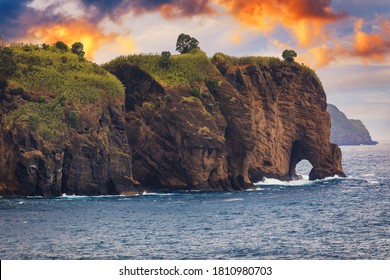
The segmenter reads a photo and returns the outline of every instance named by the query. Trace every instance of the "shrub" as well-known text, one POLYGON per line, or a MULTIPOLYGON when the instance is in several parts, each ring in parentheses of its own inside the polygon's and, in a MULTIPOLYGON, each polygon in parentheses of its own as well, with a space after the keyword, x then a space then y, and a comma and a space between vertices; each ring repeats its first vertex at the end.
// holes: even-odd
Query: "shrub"
POLYGON ((282 56, 285 60, 289 62, 293 62, 295 57, 297 57, 297 53, 293 50, 287 50, 287 49, 283 51, 282 56))
POLYGON ((70 127, 75 128, 77 124, 78 120, 78 113, 76 111, 72 110, 70 111, 69 112, 67 117, 67 121, 70 127))
POLYGON ((219 82, 215 79, 207 79, 205 82, 208 89, 211 93, 217 93, 218 89, 219 82))
POLYGON ((200 99, 201 99, 200 91, 199 88, 194 87, 194 88, 191 89, 191 94, 196 97, 200 99))
POLYGON ((10 77, 15 73, 17 69, 17 65, 15 61, 14 56, 13 50, 7 47, 3 47, 5 48, 0 48, 0 77, 4 80, 8 79, 10 77))
POLYGON ((58 41, 54 44, 55 48, 56 48, 60 50, 65 51, 65 52, 68 51, 69 47, 63 42, 62 41, 58 41))
POLYGON ((80 42, 75 42, 71 47, 71 52, 79 56, 80 57, 84 57, 85 53, 83 44, 80 42))
POLYGON ((159 62, 160 66, 163 68, 167 68, 169 67, 171 54, 169 51, 163 51, 161 54, 161 58, 159 62))

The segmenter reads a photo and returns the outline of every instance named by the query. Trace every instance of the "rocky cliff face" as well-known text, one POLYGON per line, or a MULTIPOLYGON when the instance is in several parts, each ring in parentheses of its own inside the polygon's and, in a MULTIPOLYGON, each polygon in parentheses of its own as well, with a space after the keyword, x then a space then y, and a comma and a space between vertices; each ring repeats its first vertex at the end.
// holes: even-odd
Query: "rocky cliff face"
MULTIPOLYGON (((106 65, 106 69, 118 77, 126 89, 126 96, 97 101, 86 104, 61 103, 59 122, 69 121, 71 106, 77 106, 79 118, 60 133, 56 133, 54 138, 48 139, 34 128, 33 117, 14 117, 19 108, 37 102, 37 94, 28 91, 19 93, 10 87, 0 97, 0 196, 31 195, 54 196, 65 193, 83 195, 116 194, 131 194, 145 191, 184 190, 236 190, 252 188, 254 183, 268 177, 290 180, 296 178, 295 167, 299 161, 306 159, 313 165, 309 179, 318 179, 335 175, 344 176, 341 163, 341 152, 337 145, 329 143, 330 119, 326 109, 326 97, 318 78, 305 68, 293 63, 285 63, 257 65, 249 63, 235 64, 222 60, 215 60, 212 69, 205 79, 199 79, 183 85, 165 86, 135 64, 122 61, 106 65)), ((45 101, 50 108, 51 104, 58 106, 56 97, 51 101, 45 101)))
MULTIPOLYGON (((119 194, 133 188, 134 184, 131 171, 131 150, 127 142, 124 118, 122 113, 121 100, 117 100, 109 104, 98 104, 82 107, 80 113, 80 120, 75 128, 53 140, 49 141, 44 139, 35 133, 24 123, 18 123, 13 127, 2 126, 0 130, 0 196, 58 196, 64 193, 84 195, 119 194)), ((25 102, 21 96, 14 96, 6 93, 6 98, 2 99, 0 109, 0 116, 5 115, 15 106, 25 102)))
POLYGON ((313 166, 309 179, 316 179, 335 175, 344 176, 341 164, 341 150, 329 141, 329 133, 330 120, 326 108, 326 97, 322 87, 317 78, 298 65, 293 64, 274 67, 250 65, 236 66, 222 62, 215 63, 220 72, 204 82, 197 82, 188 87, 165 88, 137 66, 123 62, 107 68, 123 82, 126 88, 126 118, 128 138, 133 151, 133 175, 145 188, 154 190, 171 189, 204 189, 227 190, 248 188, 265 177, 270 177, 288 180, 296 178, 295 167, 300 160, 307 159, 313 166), (194 88, 198 89, 202 97, 193 97, 194 88))
POLYGON ((375 145, 379 143, 372 140, 370 135, 367 129, 364 125, 360 120, 356 120, 348 119, 343 112, 339 111, 337 107, 331 104, 328 104, 327 110, 331 118, 331 132, 330 137, 331 141, 339 145, 375 145))

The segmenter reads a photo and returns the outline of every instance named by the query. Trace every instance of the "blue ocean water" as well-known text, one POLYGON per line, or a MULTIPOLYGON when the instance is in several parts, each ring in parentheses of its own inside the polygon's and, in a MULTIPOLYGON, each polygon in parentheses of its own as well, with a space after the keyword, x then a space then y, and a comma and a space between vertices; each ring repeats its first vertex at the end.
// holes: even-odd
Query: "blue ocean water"
MULTIPOLYGON (((344 170, 349 178, 333 178, 312 182, 305 180, 288 183, 271 180, 258 184, 258 190, 235 192, 190 192, 151 194, 134 197, 113 196, 95 197, 66 196, 58 198, 0 198, 0 259, 7 259, 390 259, 390 141, 374 146, 342 147, 344 170)), ((308 167, 301 166, 300 173, 308 174, 308 167)))

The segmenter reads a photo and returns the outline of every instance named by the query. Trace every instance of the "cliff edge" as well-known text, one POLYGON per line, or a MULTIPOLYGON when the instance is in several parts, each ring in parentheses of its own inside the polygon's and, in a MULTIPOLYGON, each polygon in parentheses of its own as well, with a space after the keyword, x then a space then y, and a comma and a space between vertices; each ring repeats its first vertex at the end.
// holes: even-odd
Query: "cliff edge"
POLYGON ((92 195, 107 194, 133 194, 145 191, 204 190, 240 190, 254 187, 253 183, 268 177, 290 180, 296 178, 295 167, 300 160, 307 159, 312 165, 310 180, 336 175, 344 176, 341 161, 341 152, 337 145, 330 143, 330 119, 326 109, 326 97, 320 81, 311 70, 298 64, 285 62, 275 58, 235 58, 217 53, 211 60, 202 52, 173 56, 162 65, 160 55, 144 55, 121 57, 103 66, 110 74, 100 67, 72 54, 58 51, 23 46, 12 51, 18 69, 2 84, 0 100, 0 196, 33 195, 52 196, 64 194, 92 195))
POLYGON ((331 132, 330 137, 331 141, 339 145, 375 145, 379 143, 372 140, 369 132, 362 122, 359 120, 348 119, 344 113, 340 111, 337 107, 331 104, 328 104, 327 110, 330 115, 331 119, 331 132))

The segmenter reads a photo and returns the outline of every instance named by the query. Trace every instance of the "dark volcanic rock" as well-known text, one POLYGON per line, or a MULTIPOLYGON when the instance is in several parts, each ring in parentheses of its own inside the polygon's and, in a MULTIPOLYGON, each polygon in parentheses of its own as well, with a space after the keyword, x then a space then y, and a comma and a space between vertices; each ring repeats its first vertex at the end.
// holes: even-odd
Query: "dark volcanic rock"
MULTIPOLYGON (((237 66, 220 62, 213 66, 208 65, 212 70, 206 79, 179 87, 165 87, 139 67, 127 62, 118 62, 105 67, 120 79, 126 88, 126 97, 80 105, 78 109, 79 118, 76 124, 49 141, 38 134, 22 119, 9 126, 1 119, 28 102, 39 102, 35 95, 29 99, 29 92, 19 95, 5 91, 0 98, 0 195, 5 196, 33 195, 54 196, 62 193, 84 195, 117 194, 131 194, 145 191, 182 190, 238 190, 254 187, 253 183, 269 177, 287 180, 296 178, 295 167, 301 160, 306 159, 313 165, 309 179, 317 179, 335 175, 344 176, 341 163, 341 152, 337 145, 330 143, 330 119, 326 109, 326 96, 318 79, 305 68, 294 63, 281 63, 271 66, 243 65, 237 66)), ((69 113, 65 103, 63 119, 69 113)))
POLYGON ((330 115, 331 119, 331 132, 330 137, 331 141, 339 145, 375 145, 379 143, 372 140, 370 135, 367 129, 361 121, 359 120, 348 119, 343 112, 339 111, 337 107, 331 104, 328 104, 327 110, 330 115))
MULTIPOLYGON (((119 99, 108 103, 102 103, 81 107, 80 119, 76 128, 52 141, 47 141, 30 130, 27 125, 18 124, 10 128, 2 126, 0 130, 0 196, 57 196, 63 193, 85 195, 118 194, 133 190, 137 187, 132 178, 131 165, 131 151, 127 141, 124 119, 121 108, 123 102, 119 99)), ((2 99, 0 109, 1 115, 6 113, 9 106, 15 106, 21 102, 18 96, 7 97, 10 99, 2 99)))
POLYGON ((207 88, 208 81, 195 83, 189 87, 171 88, 164 88, 155 81, 137 66, 123 62, 109 70, 123 82, 127 90, 125 95, 132 95, 125 100, 132 103, 126 105, 126 126, 129 142, 133 150, 133 177, 149 190, 202 189, 228 190, 248 188, 265 177, 271 177, 287 180, 296 178, 295 167, 301 160, 306 159, 314 166, 310 174, 310 180, 336 175, 345 176, 342 169, 340 149, 329 141, 329 132, 330 120, 326 108, 326 97, 321 85, 314 76, 295 64, 273 67, 217 65, 223 75, 215 75, 209 79, 219 82, 216 89, 207 88), (206 94, 201 98, 191 96, 191 90, 194 86, 206 94), (134 94, 133 88, 140 89, 134 94), (123 71, 133 75, 124 75, 123 71))

